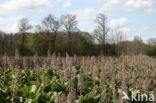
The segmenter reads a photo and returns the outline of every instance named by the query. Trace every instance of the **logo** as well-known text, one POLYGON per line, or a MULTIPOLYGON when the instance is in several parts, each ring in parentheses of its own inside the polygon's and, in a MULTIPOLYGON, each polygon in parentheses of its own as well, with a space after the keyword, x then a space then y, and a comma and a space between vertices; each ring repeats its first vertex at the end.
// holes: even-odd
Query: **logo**
POLYGON ((122 100, 132 101, 141 102, 147 101, 148 102, 154 102, 155 101, 155 97, 154 94, 144 94, 140 93, 136 92, 138 93, 132 91, 130 96, 129 97, 127 93, 123 91, 122 93, 123 95, 122 100))
POLYGON ((123 91, 124 92, 122 92, 124 96, 123 95, 122 100, 130 100, 130 99, 127 94, 123 91))

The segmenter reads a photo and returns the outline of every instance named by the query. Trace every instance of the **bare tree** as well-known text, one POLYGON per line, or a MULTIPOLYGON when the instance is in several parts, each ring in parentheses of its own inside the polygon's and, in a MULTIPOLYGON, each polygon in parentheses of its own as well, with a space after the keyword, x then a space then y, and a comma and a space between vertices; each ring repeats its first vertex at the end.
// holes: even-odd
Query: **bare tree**
POLYGON ((156 38, 149 38, 147 41, 148 44, 151 45, 156 45, 156 38))
POLYGON ((144 53, 144 46, 145 48, 144 43, 141 37, 139 36, 135 36, 132 42, 134 43, 134 48, 133 46, 134 50, 133 50, 135 55, 142 54, 144 53))
POLYGON ((66 32, 67 32, 68 36, 68 53, 71 54, 71 43, 72 37, 71 36, 73 32, 78 31, 78 26, 77 28, 78 22, 75 15, 71 15, 69 14, 67 15, 62 16, 61 21, 63 27, 66 32))
POLYGON ((51 14, 49 15, 43 19, 42 23, 43 27, 43 30, 48 33, 52 33, 55 34, 51 37, 53 38, 50 38, 49 43, 49 47, 51 54, 52 52, 52 48, 54 52, 56 48, 55 44, 56 44, 57 33, 59 29, 61 26, 60 20, 58 20, 53 16, 51 14))
POLYGON ((18 26, 19 32, 20 33, 22 34, 22 39, 20 47, 20 53, 23 54, 24 50, 24 46, 25 42, 26 34, 32 27, 32 26, 29 21, 28 18, 24 18, 20 19, 18 26))
POLYGON ((117 26, 117 27, 113 29, 112 36, 111 40, 112 38, 112 43, 116 45, 116 48, 115 48, 118 55, 121 55, 121 52, 123 55, 123 48, 127 48, 126 47, 122 42, 123 42, 127 39, 126 38, 125 34, 120 26, 117 26))
POLYGON ((97 41, 101 44, 102 44, 102 50, 106 51, 105 50, 105 47, 104 49, 107 40, 109 29, 107 25, 107 20, 106 22, 107 19, 105 15, 103 14, 98 14, 95 20, 95 21, 97 25, 94 31, 94 35, 97 41))
POLYGON ((21 19, 20 20, 18 26, 19 32, 21 33, 25 33, 29 31, 32 27, 32 26, 29 21, 28 18, 23 18, 21 19))
POLYGON ((45 31, 44 30, 41 24, 37 24, 36 26, 35 24, 35 30, 33 30, 37 33, 41 33, 45 31))
POLYGON ((121 42, 126 40, 126 38, 125 34, 120 26, 116 27, 113 31, 113 33, 112 38, 114 43, 117 44, 121 43, 121 42))

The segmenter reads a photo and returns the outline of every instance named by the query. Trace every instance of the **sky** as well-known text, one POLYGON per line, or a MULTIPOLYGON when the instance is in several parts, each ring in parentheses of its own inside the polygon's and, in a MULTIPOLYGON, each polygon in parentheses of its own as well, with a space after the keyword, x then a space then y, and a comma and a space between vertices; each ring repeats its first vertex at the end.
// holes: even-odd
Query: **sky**
POLYGON ((47 16, 49 14, 51 14, 58 18, 62 15, 68 14, 72 14, 76 15, 79 22, 78 27, 83 31, 92 32, 96 26, 94 21, 96 17, 97 14, 102 13, 106 15, 107 17, 108 26, 113 29, 120 27, 125 34, 128 39, 133 39, 134 36, 141 36, 143 40, 146 40, 150 38, 156 37, 156 0, 0 0, 0 30, 6 32, 10 33, 11 32, 18 32, 17 26, 20 19, 24 17, 30 18, 29 19, 33 25, 39 24, 43 18, 47 16))

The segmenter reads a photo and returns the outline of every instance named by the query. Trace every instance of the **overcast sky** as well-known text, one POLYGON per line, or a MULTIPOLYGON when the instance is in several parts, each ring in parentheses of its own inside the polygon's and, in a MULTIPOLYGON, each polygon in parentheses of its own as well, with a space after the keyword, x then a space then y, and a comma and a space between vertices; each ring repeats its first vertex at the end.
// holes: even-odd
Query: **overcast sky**
POLYGON ((79 28, 82 30, 90 32, 94 29, 94 20, 96 16, 98 13, 102 13, 106 14, 108 19, 108 24, 112 27, 110 28, 115 28, 119 25, 126 34, 127 34, 127 39, 131 39, 136 35, 140 36, 145 40, 152 37, 156 37, 156 0, 0 0, 0 29, 1 31, 10 32, 17 32, 17 24, 20 18, 24 17, 28 17, 33 24, 38 24, 43 18, 49 14, 53 14, 54 16, 59 17, 64 14, 73 14, 77 15, 77 19, 79 20, 79 28))

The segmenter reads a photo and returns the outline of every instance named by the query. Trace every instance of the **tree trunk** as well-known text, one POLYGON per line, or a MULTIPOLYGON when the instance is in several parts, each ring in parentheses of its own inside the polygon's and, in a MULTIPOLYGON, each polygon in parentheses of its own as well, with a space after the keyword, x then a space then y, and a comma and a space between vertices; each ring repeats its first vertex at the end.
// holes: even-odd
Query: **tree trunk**
POLYGON ((71 54, 71 32, 68 32, 68 40, 69 38, 68 43, 68 52, 70 56, 71 54))
POLYGON ((56 40, 57 32, 54 32, 54 36, 50 39, 49 44, 49 49, 51 54, 55 52, 56 50, 56 40))
POLYGON ((24 55, 24 49, 25 37, 25 33, 22 34, 22 39, 20 47, 20 54, 21 56, 24 55))
POLYGON ((54 36, 53 43, 53 52, 57 51, 56 50, 56 44, 57 32, 54 32, 54 36))

